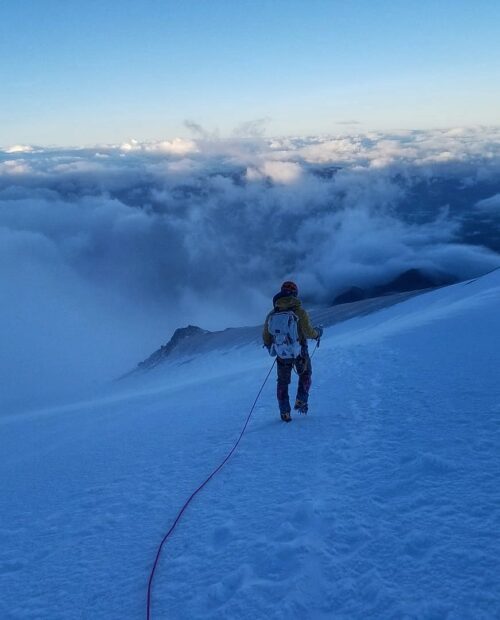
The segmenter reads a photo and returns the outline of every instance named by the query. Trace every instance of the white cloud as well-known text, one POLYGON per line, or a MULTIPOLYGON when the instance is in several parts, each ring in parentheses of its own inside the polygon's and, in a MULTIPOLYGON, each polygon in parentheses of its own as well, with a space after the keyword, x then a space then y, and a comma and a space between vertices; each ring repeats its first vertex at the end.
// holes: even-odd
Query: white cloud
POLYGON ((82 159, 75 159, 75 160, 54 165, 50 172, 57 174, 66 174, 70 173, 75 174, 82 174, 96 172, 101 172, 102 167, 99 161, 82 159))
POLYGON ((301 166, 297 163, 284 161, 266 161, 261 168, 263 174, 278 183, 287 184, 297 182, 300 178, 302 174, 301 166))
POLYGON ((4 151, 7 153, 29 153, 35 151, 34 147, 27 145, 14 145, 10 147, 9 147, 4 151))
POLYGON ((263 173, 258 169, 254 167, 250 167, 246 169, 246 179, 251 182, 252 181, 262 181, 265 177, 263 173))
POLYGON ((30 172, 31 170, 30 166, 23 160, 6 160, 0 163, 0 175, 17 175, 26 174, 30 172))
POLYGON ((348 163, 355 162, 363 151, 361 140, 357 138, 340 138, 336 139, 330 139, 323 141, 318 141, 303 146, 299 151, 300 156, 307 162, 314 163, 348 163))
POLYGON ((185 155, 198 152, 198 148, 197 143, 193 140, 178 138, 156 142, 146 142, 142 143, 134 139, 120 145, 120 149, 124 152, 141 152, 162 153, 176 155, 185 155))
POLYGON ((164 141, 144 146, 144 150, 148 151, 179 155, 185 155, 198 152, 199 150, 195 141, 185 139, 177 138, 171 141, 164 141))
POLYGON ((128 142, 122 143, 120 147, 121 150, 127 152, 137 150, 135 151, 139 151, 141 150, 141 146, 137 140, 133 139, 132 139, 128 142))

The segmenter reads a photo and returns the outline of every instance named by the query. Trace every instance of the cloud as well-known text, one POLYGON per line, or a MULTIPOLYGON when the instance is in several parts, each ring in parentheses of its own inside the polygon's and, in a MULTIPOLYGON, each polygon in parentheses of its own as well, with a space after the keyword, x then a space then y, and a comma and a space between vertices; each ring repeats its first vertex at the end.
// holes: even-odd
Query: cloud
POLYGON ((481 210, 500 215, 500 192, 490 197, 479 201, 474 205, 481 210))
POLYGON ((280 183, 284 184, 293 183, 299 180, 302 174, 302 169, 299 163, 282 161, 265 161, 262 167, 262 173, 276 183, 280 183))
POLYGON ((29 173, 31 170, 27 162, 20 159, 18 160, 6 160, 0 163, 0 176, 18 175, 25 174, 29 173))
POLYGON ((244 137, 256 138, 260 138, 264 136, 266 128, 268 124, 271 120, 269 117, 262 118, 244 122, 239 125, 232 133, 237 137, 246 138, 244 137))
POLYGON ((376 286, 413 267, 468 278, 499 265, 499 238, 484 213, 497 210, 500 191, 500 130, 494 128, 331 137, 297 137, 264 139, 260 136, 217 140, 200 127, 197 138, 105 145, 94 148, 0 150, 0 296, 7 301, 0 306, 1 341, 0 374, 10 388, 2 393, 11 408, 47 401, 62 389, 79 389, 124 372, 170 336, 177 326, 192 322, 210 330, 260 322, 281 279, 297 279, 306 303, 327 303, 349 286, 376 286))
POLYGON ((183 124, 194 136, 200 139, 206 140, 210 140, 217 139, 218 135, 218 131, 211 132, 198 123, 192 120, 186 119, 183 124))
POLYGON ((13 146, 6 148, 5 151, 7 153, 27 153, 35 151, 34 147, 27 145, 13 145, 13 146))
POLYGON ((120 149, 125 152, 141 152, 160 153, 176 155, 186 155, 192 153, 196 153, 198 149, 196 142, 192 140, 179 138, 176 138, 172 140, 166 140, 159 142, 145 143, 141 143, 133 139, 121 145, 120 149))

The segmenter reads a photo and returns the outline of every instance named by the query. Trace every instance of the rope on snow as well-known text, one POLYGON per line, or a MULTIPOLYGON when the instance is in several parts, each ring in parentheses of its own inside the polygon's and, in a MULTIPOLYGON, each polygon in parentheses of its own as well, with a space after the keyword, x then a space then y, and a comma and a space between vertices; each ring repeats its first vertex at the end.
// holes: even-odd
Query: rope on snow
POLYGON ((257 395, 238 438, 231 450, 217 468, 213 470, 210 474, 189 497, 179 511, 175 519, 170 528, 164 536, 158 547, 156 555, 149 577, 147 591, 147 609, 146 614, 147 620, 150 620, 151 614, 151 597, 153 580, 160 557, 163 546, 174 530, 181 517, 188 506, 194 498, 223 467, 235 451, 241 440, 245 432, 257 402, 272 371, 276 362, 275 359, 257 395))

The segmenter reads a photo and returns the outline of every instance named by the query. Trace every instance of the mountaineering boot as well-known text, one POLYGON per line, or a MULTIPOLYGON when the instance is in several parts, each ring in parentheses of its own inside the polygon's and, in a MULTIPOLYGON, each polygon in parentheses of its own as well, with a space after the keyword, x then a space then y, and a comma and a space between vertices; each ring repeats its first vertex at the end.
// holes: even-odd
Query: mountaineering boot
POLYGON ((305 402, 297 398, 294 407, 294 409, 298 411, 302 414, 307 414, 308 410, 308 406, 307 402, 305 402))
POLYGON ((281 416, 282 421, 289 422, 292 420, 290 412, 283 412, 280 414, 281 416))

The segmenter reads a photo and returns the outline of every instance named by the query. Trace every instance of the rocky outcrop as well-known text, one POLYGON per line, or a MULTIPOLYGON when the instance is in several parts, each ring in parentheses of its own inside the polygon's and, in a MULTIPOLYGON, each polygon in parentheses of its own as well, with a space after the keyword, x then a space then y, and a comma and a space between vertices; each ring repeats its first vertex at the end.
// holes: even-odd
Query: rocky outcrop
POLYGON ((188 339, 198 336, 209 334, 210 332, 194 325, 189 325, 186 327, 176 329, 169 342, 161 347, 145 360, 139 363, 137 368, 143 370, 147 370, 156 366, 162 362, 177 349, 179 349, 186 341, 188 339))

